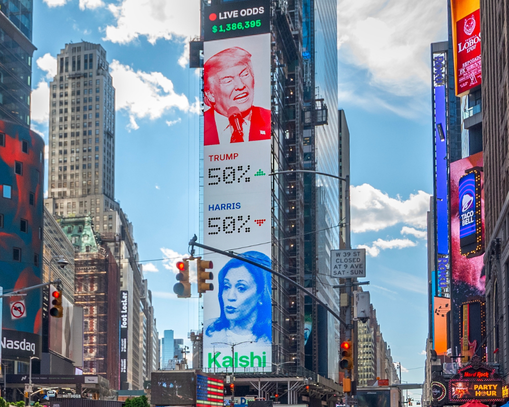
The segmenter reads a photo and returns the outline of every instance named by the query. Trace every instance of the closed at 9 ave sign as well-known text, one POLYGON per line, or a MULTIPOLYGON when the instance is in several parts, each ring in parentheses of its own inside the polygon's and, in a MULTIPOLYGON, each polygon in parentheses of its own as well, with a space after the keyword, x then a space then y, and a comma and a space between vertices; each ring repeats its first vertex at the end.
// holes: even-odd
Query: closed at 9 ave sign
POLYGON ((365 249, 351 249, 347 250, 331 250, 331 276, 334 277, 346 278, 361 277, 366 277, 365 259, 366 259, 365 249))

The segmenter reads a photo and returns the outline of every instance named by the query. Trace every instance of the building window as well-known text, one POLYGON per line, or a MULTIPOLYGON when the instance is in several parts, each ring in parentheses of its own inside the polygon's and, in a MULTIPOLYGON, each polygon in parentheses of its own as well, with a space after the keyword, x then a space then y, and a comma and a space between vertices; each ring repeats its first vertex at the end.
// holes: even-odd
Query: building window
POLYGON ((3 198, 11 199, 11 186, 9 185, 3 185, 2 188, 2 194, 3 198))
POLYGON ((23 175, 23 163, 16 161, 15 162, 15 173, 19 175, 23 175))
POLYGON ((21 219, 20 224, 20 231, 23 232, 27 233, 28 231, 28 221, 24 219, 21 219))
POLYGON ((3 228, 4 226, 4 215, 2 214, 0 214, 0 228, 3 228))
POLYGON ((13 250, 13 261, 21 262, 22 254, 21 248, 18 248, 14 247, 13 250))
POLYGON ((38 254, 34 254, 34 266, 38 267, 39 265, 39 256, 38 254))
POLYGON ((33 206, 34 204, 35 198, 34 193, 30 192, 29 195, 29 204, 33 206))
POLYGON ((23 153, 27 153, 28 155, 28 142, 24 140, 22 142, 22 151, 23 153))
POLYGON ((5 133, 1 132, 0 133, 0 146, 4 147, 5 145, 5 133))

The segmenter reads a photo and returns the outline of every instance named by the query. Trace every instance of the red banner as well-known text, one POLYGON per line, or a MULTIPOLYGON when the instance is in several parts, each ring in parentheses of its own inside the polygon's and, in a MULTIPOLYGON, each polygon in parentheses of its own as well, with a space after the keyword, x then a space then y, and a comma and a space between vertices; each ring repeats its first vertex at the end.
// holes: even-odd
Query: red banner
POLYGON ((457 35, 456 54, 457 55, 456 66, 457 73, 456 78, 456 90, 458 95, 463 94, 475 87, 481 85, 482 76, 481 67, 481 45, 480 22, 480 11, 478 9, 456 22, 456 31, 457 35))

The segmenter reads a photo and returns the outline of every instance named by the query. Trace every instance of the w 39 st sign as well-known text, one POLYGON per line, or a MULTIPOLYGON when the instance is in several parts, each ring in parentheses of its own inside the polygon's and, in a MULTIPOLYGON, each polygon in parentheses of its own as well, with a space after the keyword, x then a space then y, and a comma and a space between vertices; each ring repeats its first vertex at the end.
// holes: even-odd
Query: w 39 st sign
POLYGON ((366 277, 366 254, 365 249, 349 249, 345 250, 331 250, 331 277, 347 278, 362 277, 366 277))

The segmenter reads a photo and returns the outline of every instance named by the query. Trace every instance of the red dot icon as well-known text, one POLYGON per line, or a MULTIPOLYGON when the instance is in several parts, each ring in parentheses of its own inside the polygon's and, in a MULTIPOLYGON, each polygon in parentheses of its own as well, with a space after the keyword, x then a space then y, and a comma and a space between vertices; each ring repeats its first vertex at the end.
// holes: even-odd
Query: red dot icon
POLYGON ((211 21, 215 21, 217 19, 217 15, 215 13, 211 13, 209 16, 209 20, 211 21))

